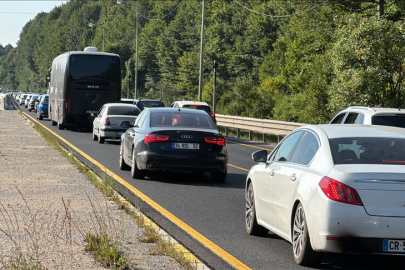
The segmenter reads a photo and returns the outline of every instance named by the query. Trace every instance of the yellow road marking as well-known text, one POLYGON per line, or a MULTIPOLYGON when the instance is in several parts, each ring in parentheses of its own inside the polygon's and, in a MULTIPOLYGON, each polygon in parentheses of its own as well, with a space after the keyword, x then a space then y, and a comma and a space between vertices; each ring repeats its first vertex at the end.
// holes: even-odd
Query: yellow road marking
POLYGON ((240 145, 249 147, 254 148, 260 149, 262 150, 266 150, 271 152, 272 150, 268 148, 265 148, 251 145, 239 143, 232 141, 227 141, 231 143, 240 145))
POLYGON ((249 172, 250 170, 240 167, 233 165, 228 163, 228 166, 232 167, 245 171, 249 172))
POLYGON ((133 192, 135 195, 155 209, 156 211, 160 213, 195 239, 226 261, 235 268, 243 270, 246 269, 246 270, 251 269, 233 256, 224 250, 204 236, 184 222, 167 210, 154 201, 120 177, 108 169, 85 153, 50 129, 27 114, 24 112, 22 113, 43 127, 78 153, 90 161, 95 165, 104 171, 129 190, 133 192))

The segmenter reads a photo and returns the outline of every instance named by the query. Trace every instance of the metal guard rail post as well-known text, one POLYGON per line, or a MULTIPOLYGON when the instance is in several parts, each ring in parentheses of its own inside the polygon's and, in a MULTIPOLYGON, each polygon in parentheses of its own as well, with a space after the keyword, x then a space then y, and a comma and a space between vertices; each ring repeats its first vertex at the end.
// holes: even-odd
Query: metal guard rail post
POLYGON ((232 128, 237 130, 237 137, 240 137, 240 129, 249 131, 249 139, 252 140, 252 132, 263 133, 263 142, 266 138, 266 134, 276 135, 278 137, 278 141, 280 140, 280 136, 285 136, 295 129, 302 126, 307 124, 299 123, 282 121, 262 119, 255 118, 234 116, 226 115, 216 114, 217 126, 225 127, 225 135, 228 135, 228 128, 232 128))

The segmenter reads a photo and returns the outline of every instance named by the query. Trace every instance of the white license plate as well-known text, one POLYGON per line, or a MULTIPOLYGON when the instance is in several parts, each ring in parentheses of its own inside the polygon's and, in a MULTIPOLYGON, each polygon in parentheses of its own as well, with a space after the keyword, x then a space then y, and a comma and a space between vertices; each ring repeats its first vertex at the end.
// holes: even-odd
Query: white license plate
POLYGON ((383 251, 388 252, 398 252, 405 253, 405 240, 390 240, 384 239, 383 242, 383 251))
POLYGON ((175 149, 199 149, 199 144, 185 143, 172 143, 172 148, 175 149))
POLYGON ((117 136, 121 136, 122 134, 122 132, 117 132, 117 136))

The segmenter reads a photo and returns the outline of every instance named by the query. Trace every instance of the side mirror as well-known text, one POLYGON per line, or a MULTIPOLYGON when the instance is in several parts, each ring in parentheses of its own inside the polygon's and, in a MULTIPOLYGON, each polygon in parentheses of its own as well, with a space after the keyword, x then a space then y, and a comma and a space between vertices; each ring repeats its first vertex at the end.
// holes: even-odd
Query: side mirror
POLYGON ((120 121, 120 125, 122 128, 126 128, 127 129, 131 127, 132 126, 129 121, 122 121, 121 123, 120 121))
POLYGON ((261 150, 254 152, 252 155, 252 159, 257 162, 266 162, 268 154, 269 153, 265 150, 261 150))

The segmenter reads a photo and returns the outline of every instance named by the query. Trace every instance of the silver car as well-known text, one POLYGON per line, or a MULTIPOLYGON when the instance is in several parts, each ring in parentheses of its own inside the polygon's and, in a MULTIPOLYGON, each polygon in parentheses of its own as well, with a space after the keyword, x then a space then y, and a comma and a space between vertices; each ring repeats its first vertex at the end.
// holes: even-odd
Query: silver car
POLYGON ((320 263, 325 252, 405 255, 405 129, 396 127, 363 125, 320 125, 299 127, 281 141, 270 155, 264 150, 253 153, 253 159, 260 163, 251 168, 246 181, 245 195, 246 201, 245 214, 246 233, 253 235, 265 235, 269 230, 292 243, 293 256, 297 264, 308 265, 320 263))
POLYGON ((108 103, 103 105, 93 122, 93 134, 92 136, 94 141, 98 140, 99 143, 104 143, 105 139, 120 139, 121 135, 126 131, 126 128, 121 127, 120 124, 123 121, 129 121, 132 125, 140 112, 139 108, 134 105, 122 103, 108 103))

